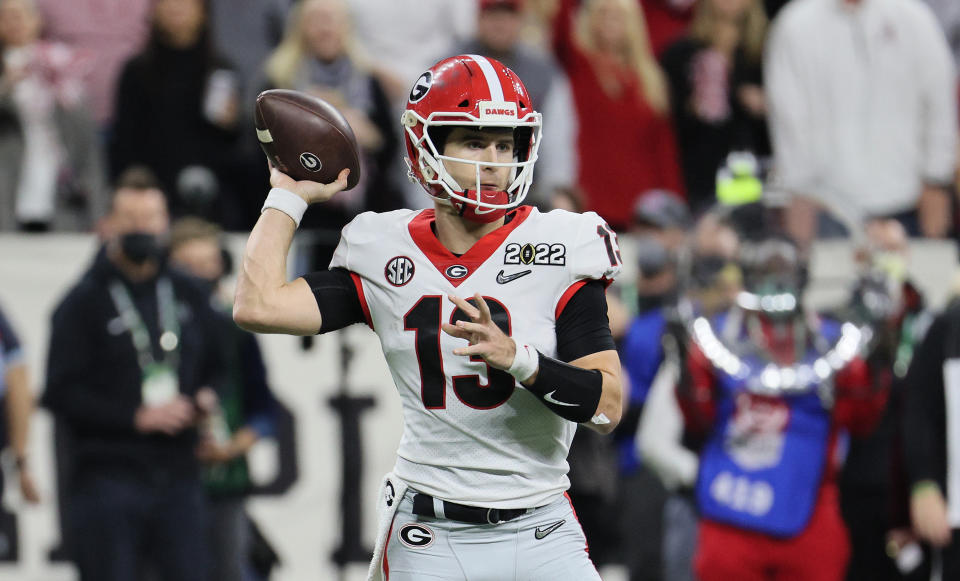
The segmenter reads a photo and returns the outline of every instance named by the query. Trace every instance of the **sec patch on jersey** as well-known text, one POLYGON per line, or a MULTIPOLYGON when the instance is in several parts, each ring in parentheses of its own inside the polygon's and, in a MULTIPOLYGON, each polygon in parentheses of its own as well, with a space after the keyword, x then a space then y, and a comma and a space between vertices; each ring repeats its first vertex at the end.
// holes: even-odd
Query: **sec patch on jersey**
POLYGON ((273 166, 296 180, 307 180, 323 183, 332 183, 345 167, 350 171, 346 190, 356 186, 360 177, 359 148, 352 128, 340 112, 326 101, 298 91, 276 89, 262 92, 256 99, 255 124, 259 144, 273 166))

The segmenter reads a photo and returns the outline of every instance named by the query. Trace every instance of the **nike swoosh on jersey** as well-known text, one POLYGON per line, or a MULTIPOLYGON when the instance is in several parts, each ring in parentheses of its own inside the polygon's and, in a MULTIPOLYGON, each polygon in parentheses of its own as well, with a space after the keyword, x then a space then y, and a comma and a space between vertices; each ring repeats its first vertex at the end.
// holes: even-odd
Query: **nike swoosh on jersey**
POLYGON ((544 527, 538 526, 535 530, 535 537, 537 540, 541 540, 557 529, 565 523, 565 520, 561 520, 544 527))
POLYGON ((571 407, 577 407, 580 405, 576 403, 570 403, 562 402, 557 400, 552 397, 556 390, 554 390, 544 395, 544 400, 550 403, 557 405, 571 407))
POLYGON ((515 273, 508 275, 505 274, 504 270, 502 270, 497 274, 496 281, 500 284, 505 284, 531 273, 533 270, 526 270, 515 273))

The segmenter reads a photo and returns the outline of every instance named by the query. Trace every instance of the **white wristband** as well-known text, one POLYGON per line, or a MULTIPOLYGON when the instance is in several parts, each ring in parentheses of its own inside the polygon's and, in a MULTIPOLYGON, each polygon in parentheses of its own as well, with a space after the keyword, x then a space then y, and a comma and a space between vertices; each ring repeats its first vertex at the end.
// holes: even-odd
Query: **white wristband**
POLYGON ((519 381, 523 381, 528 379, 538 370, 539 364, 539 355, 536 349, 526 344, 514 340, 515 346, 515 356, 511 365, 507 371, 519 381))
POLYGON ((261 213, 269 208, 277 209, 290 217, 298 228, 309 204, 299 196, 291 191, 280 188, 272 188, 268 194, 264 203, 261 213))

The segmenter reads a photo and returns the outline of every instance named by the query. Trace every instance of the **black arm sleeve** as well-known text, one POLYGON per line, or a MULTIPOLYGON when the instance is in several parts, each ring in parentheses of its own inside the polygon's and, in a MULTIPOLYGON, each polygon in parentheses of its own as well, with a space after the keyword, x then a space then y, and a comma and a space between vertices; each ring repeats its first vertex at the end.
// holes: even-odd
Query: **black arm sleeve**
POLYGON ((569 362, 590 354, 607 350, 615 350, 616 346, 609 327, 605 290, 606 286, 604 282, 599 280, 590 280, 579 289, 567 303, 556 322, 557 352, 559 361, 569 362))
POLYGON ((324 333, 340 329, 355 323, 361 323, 367 321, 355 286, 349 271, 342 267, 308 274, 303 277, 309 285, 316 299, 322 318, 321 328, 318 333, 324 333))

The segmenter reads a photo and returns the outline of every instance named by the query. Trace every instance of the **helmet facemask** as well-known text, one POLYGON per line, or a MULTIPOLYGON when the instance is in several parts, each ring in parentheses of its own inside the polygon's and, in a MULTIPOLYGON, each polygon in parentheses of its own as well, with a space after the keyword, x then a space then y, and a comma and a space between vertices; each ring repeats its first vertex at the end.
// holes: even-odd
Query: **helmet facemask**
POLYGON ((508 210, 522 204, 532 184, 534 166, 537 160, 541 137, 541 114, 533 111, 520 120, 510 117, 506 119, 477 118, 468 113, 433 112, 425 118, 408 109, 403 115, 402 122, 410 143, 417 154, 414 161, 408 160, 411 179, 419 181, 431 196, 448 201, 463 217, 479 222, 492 222, 503 216, 508 210), (510 162, 480 161, 449 156, 442 153, 449 130, 457 127, 468 127, 480 130, 501 127, 513 129, 514 160, 510 162), (481 167, 511 167, 508 185, 504 191, 484 190, 481 183, 481 167), (446 169, 444 161, 474 166, 475 183, 471 187, 462 187, 446 169))

